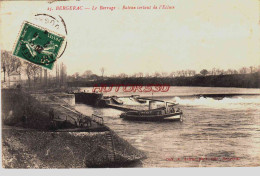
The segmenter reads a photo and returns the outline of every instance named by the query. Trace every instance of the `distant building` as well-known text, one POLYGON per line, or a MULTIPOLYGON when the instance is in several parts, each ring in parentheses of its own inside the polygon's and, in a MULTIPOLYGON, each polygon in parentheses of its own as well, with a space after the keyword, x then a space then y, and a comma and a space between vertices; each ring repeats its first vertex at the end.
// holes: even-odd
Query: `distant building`
POLYGON ((8 87, 15 87, 20 84, 21 84, 21 74, 16 71, 15 71, 11 73, 10 73, 8 77, 7 78, 7 83, 8 87))

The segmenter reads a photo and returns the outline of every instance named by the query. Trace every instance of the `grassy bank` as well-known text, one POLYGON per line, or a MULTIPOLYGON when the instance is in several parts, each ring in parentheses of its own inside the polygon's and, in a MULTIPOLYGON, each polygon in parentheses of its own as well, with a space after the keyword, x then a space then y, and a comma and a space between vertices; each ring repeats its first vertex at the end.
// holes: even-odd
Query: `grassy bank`
POLYGON ((2 123, 6 125, 17 126, 25 127, 25 125, 26 124, 26 127, 34 129, 43 130, 47 130, 49 129, 51 124, 48 112, 50 111, 51 107, 47 104, 42 103, 37 100, 29 94, 21 90, 17 89, 2 89, 2 123), (25 123, 24 122, 23 116, 26 116, 26 123, 25 123))

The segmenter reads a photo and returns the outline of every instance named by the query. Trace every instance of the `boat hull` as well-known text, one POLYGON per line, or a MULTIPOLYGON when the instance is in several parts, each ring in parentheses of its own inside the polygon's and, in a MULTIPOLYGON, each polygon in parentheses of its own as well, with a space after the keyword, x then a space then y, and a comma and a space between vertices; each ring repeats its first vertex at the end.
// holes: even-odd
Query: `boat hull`
POLYGON ((138 116, 140 115, 134 115, 122 114, 120 117, 126 120, 141 121, 181 121, 182 119, 182 112, 176 112, 178 113, 174 113, 162 115, 144 115, 138 116))
POLYGON ((116 104, 121 105, 123 105, 123 101, 122 101, 116 97, 111 97, 112 101, 116 104))
POLYGON ((78 103, 83 103, 89 105, 96 106, 99 101, 103 96, 102 94, 96 93, 89 93, 81 92, 79 93, 74 93, 75 97, 75 102, 78 103))

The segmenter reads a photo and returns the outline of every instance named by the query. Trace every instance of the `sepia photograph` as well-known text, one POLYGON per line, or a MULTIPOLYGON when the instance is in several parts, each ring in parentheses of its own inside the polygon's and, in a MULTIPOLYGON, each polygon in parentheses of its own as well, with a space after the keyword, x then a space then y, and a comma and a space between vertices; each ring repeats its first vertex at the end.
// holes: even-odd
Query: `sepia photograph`
POLYGON ((138 168, 217 168, 260 167, 260 162, 260 7, 260 0, 167 0, 163 1, 153 0, 142 1, 138 0, 44 0, 40 1, 28 0, 2 0, 0 4, 1 97, 1 170, 24 169, 71 169, 108 168, 112 169, 123 168, 133 169, 138 168))

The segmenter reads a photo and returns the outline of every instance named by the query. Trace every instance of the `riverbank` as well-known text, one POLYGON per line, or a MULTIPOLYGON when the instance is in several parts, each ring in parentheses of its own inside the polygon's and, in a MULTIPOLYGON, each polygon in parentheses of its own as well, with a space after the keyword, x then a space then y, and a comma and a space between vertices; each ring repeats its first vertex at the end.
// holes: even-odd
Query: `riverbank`
POLYGON ((144 157, 143 153, 133 147, 126 141, 117 136, 114 132, 110 131, 104 132, 95 132, 91 133, 85 132, 47 132, 32 130, 27 130, 19 128, 7 127, 3 127, 2 133, 3 157, 3 167, 6 168, 84 168, 89 167, 93 168, 100 167, 124 167, 134 162, 138 163, 139 160, 144 157), (111 149, 109 141, 107 137, 108 134, 111 134, 114 144, 114 149, 111 149))
POLYGON ((20 90, 15 89, 11 90, 2 90, 2 124, 5 124, 2 126, 3 168, 74 168, 97 167, 126 167, 130 164, 139 163, 141 159, 146 155, 132 146, 126 141, 118 136, 111 130, 105 126, 92 121, 93 126, 91 132, 74 132, 74 125, 70 126, 68 130, 64 129, 60 132, 50 130, 50 121, 48 111, 53 107, 55 111, 55 116, 59 116, 60 119, 66 118, 69 121, 73 119, 68 117, 68 115, 73 116, 73 107, 68 105, 67 103, 58 98, 60 96, 51 96, 54 102, 51 104, 48 96, 44 94, 32 96, 20 90), (54 106, 60 107, 59 105, 66 106, 65 110, 56 108, 54 106), (26 122, 23 121, 23 114, 27 114, 26 122), (99 128, 103 126, 105 130, 94 130, 99 128))
POLYGON ((138 85, 143 86, 156 85, 179 86, 190 86, 213 87, 225 87, 248 88, 260 88, 260 72, 255 72, 257 73, 243 74, 217 75, 208 75, 204 76, 202 75, 198 75, 186 77, 182 76, 178 77, 131 77, 119 78, 121 77, 114 78, 108 77, 103 79, 93 80, 82 79, 80 80, 68 81, 68 85, 72 87, 87 87, 110 86, 116 85, 125 86, 129 86, 138 85))

